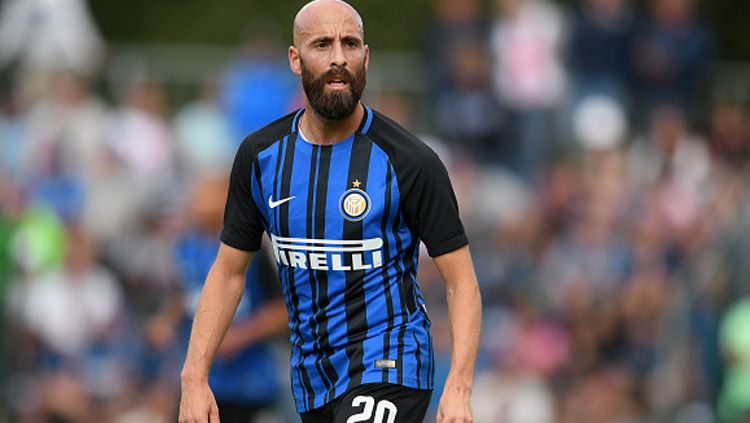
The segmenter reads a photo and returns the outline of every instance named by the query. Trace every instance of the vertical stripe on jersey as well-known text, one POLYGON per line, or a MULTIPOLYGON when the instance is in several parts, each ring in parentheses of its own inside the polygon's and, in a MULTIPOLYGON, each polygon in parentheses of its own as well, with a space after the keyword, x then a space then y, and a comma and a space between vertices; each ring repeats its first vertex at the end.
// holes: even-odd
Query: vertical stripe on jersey
MULTIPOLYGON (((378 360, 395 356, 384 348, 386 342, 384 338, 389 327, 389 314, 393 314, 394 293, 386 288, 391 289, 397 285, 387 279, 394 272, 386 259, 386 270, 375 268, 366 271, 364 284, 365 290, 366 317, 368 325, 363 351, 363 361, 367 370, 361 383, 379 383, 396 373, 390 370, 374 367, 378 360)), ((392 199, 393 186, 388 185, 388 180, 389 163, 387 154, 369 138, 365 135, 366 140, 372 143, 367 183, 367 192, 371 200, 372 207, 368 217, 363 220, 363 239, 379 239, 383 241, 383 247, 380 252, 379 264, 383 265, 383 250, 388 250, 388 257, 395 257, 395 253, 391 250, 394 243, 389 239, 386 245, 382 219, 384 213, 390 214, 394 203, 392 199), (390 191, 391 196, 389 200, 390 204, 386 207, 386 191, 390 191)), ((392 342, 389 338, 388 343, 389 349, 392 342)))
MULTIPOLYGON (((393 328, 394 324, 394 310, 390 279, 387 265, 390 261, 390 246, 389 237, 387 233, 387 224, 390 217, 391 209, 391 192, 392 176, 390 164, 386 162, 386 170, 384 200, 384 205, 381 226, 381 237, 383 241, 383 250, 384 254, 383 261, 382 276, 384 283, 384 287, 388 316, 388 328, 393 328)), ((383 345, 384 359, 391 359, 390 348, 390 339, 391 331, 390 329, 384 334, 383 345)), ((389 369, 383 367, 382 372, 382 383, 389 383, 389 369)))
MULTIPOLYGON (((317 145, 312 147, 312 153, 310 156, 309 173, 307 185, 307 197, 306 220, 305 224, 306 228, 306 238, 310 239, 314 238, 313 229, 314 215, 315 185, 317 172, 318 158, 320 149, 317 145)), ((308 266, 308 277, 310 282, 311 296, 311 313, 309 317, 310 330, 312 334, 313 346, 315 351, 320 351, 320 345, 317 325, 315 323, 315 316, 319 313, 317 283, 314 270, 308 266)), ((326 402, 328 399, 327 393, 331 387, 329 379, 326 378, 319 362, 316 360, 315 366, 319 373, 324 376, 322 380, 325 386, 326 394, 326 402)))
MULTIPOLYGON (((288 137, 284 137, 283 139, 276 142, 277 146, 275 169, 273 175, 272 194, 273 198, 278 198, 279 187, 280 183, 281 166, 284 154, 284 146, 288 137)), ((269 224, 269 232, 278 232, 279 209, 272 210, 271 222, 269 224)), ((293 314, 296 306, 291 302, 289 295, 285 295, 285 302, 290 316, 290 324, 294 324, 293 314)), ((292 385, 293 394, 297 399, 301 396, 304 400, 306 397, 306 391, 299 391, 292 385)), ((292 331, 292 336, 289 338, 292 344, 292 351, 295 350, 294 346, 299 342, 294 336, 296 332, 292 331)), ((285 294, 289 289, 289 285, 283 283, 284 279, 281 273, 283 269, 279 268, 279 276, 285 289, 285 294)), ((297 372, 297 379, 302 379, 300 370, 292 368, 292 371, 297 372)))
MULTIPOLYGON (((273 189, 273 198, 277 199, 279 198, 281 166, 284 159, 285 147, 288 137, 285 137, 277 143, 278 145, 277 149, 275 170, 274 174, 273 189)), ((279 211, 279 207, 274 210, 273 222, 274 232, 278 233, 279 211)))
MULTIPOLYGON (((325 201, 328 172, 328 167, 330 163, 330 148, 322 148, 315 144, 312 149, 309 173, 306 221, 306 235, 308 239, 324 238, 323 230, 318 231, 318 219, 325 220, 325 212, 321 213, 316 202, 321 198, 325 201), (322 163, 321 158, 321 150, 327 153, 328 160, 322 163), (319 167, 326 165, 324 171, 319 167)), ((309 268, 308 274, 311 284, 311 298, 312 312, 308 319, 314 342, 315 351, 325 357, 330 349, 327 337, 327 327, 320 323, 325 321, 325 307, 323 300, 327 298, 327 272, 309 268)), ((315 366, 320 375, 325 386, 325 400, 326 404, 331 398, 336 377, 335 369, 331 365, 328 359, 320 360, 316 359, 315 366)))
POLYGON ((421 382, 420 373, 422 365, 420 354, 420 345, 418 340, 416 334, 412 332, 412 334, 414 341, 417 346, 416 351, 415 349, 416 368, 417 370, 416 379, 420 389, 421 387, 421 382))
MULTIPOLYGON (((417 284, 416 276, 418 272, 419 249, 417 246, 413 251, 414 273, 413 285, 415 293, 417 305, 417 311, 423 314, 422 325, 427 336, 427 342, 424 346, 426 350, 426 357, 427 362, 425 363, 426 379, 426 389, 432 389, 433 382, 432 380, 434 373, 433 367, 434 361, 433 346, 433 342, 430 330, 430 324, 426 309, 424 306, 424 299, 417 284)), ((422 348, 417 338, 416 341, 417 348, 422 348)))
POLYGON ((402 309, 403 301, 401 290, 401 285, 399 281, 403 274, 401 263, 402 247, 403 241, 399 235, 400 219, 401 212, 399 205, 400 197, 397 178, 394 170, 389 160, 387 171, 391 176, 389 187, 391 208, 387 221, 385 237, 389 243, 389 248, 386 252, 392 261, 392 270, 388 274, 389 291, 393 300, 393 309, 394 321, 386 334, 390 347, 388 353, 390 357, 396 360, 396 369, 389 370, 389 382, 393 383, 398 380, 403 368, 403 345, 398 342, 399 336, 407 323, 402 309))
MULTIPOLYGON (((405 276, 403 270, 400 265, 400 261, 395 263, 397 275, 395 279, 399 289, 400 317, 400 323, 397 328, 397 384, 403 384, 403 376, 404 364, 403 360, 404 346, 404 338, 406 325, 408 321, 403 288, 403 280, 405 276)), ((396 245, 396 249, 399 253, 403 252, 402 240, 398 231, 401 223, 401 214, 397 213, 393 221, 392 230, 396 245)))
POLYGON ((429 362, 427 380, 427 389, 433 389, 434 383, 434 364, 435 360, 434 355, 433 339, 430 331, 428 330, 427 335, 428 333, 428 338, 429 346, 428 344, 430 354, 429 357, 429 362))
POLYGON ((262 196, 262 189, 261 176, 260 163, 257 157, 252 161, 251 182, 251 195, 257 208, 261 211, 259 214, 262 220, 263 227, 268 231, 270 227, 270 223, 266 214, 262 212, 265 202, 262 196))
MULTIPOLYGON (((363 355, 363 344, 367 331, 367 320, 365 308, 364 270, 352 270, 346 272, 345 307, 347 327, 347 341, 346 353, 349 360, 348 374, 350 379, 348 387, 360 386, 362 374, 364 370, 363 355)), ((356 180, 360 182, 359 189, 366 191, 372 143, 359 134, 355 134, 352 147, 348 177, 346 182, 347 186, 356 180)), ((363 232, 363 221, 352 221, 344 219, 342 240, 361 240, 363 232)), ((352 266, 351 254, 345 257, 346 266, 352 266)))
MULTIPOLYGON (((401 280, 403 286, 404 298, 402 299, 407 312, 407 316, 411 313, 408 309, 409 301, 416 303, 416 266, 418 255, 418 243, 414 241, 418 239, 415 234, 412 234, 411 239, 412 240, 408 248, 404 253, 404 276, 401 280)), ((417 374, 418 376, 421 367, 420 352, 422 347, 415 335, 414 339, 415 343, 417 374)), ((423 389, 421 379, 417 378, 418 389, 423 389)), ((417 312, 418 305, 415 303, 415 312, 417 312)))
MULTIPOLYGON (((296 136, 292 135, 293 136, 285 138, 283 156, 283 165, 281 169, 281 178, 278 185, 279 193, 276 199, 290 197, 290 191, 296 140, 296 136)), ((300 321, 299 302, 299 298, 296 291, 294 273, 294 269, 286 265, 285 270, 287 274, 288 287, 293 305, 294 305, 293 314, 294 327, 293 332, 299 332, 300 321)), ((300 371, 301 379, 304 390, 304 397, 309 408, 312 408, 314 397, 314 393, 310 379, 305 365, 296 366, 300 361, 302 357, 297 357, 295 365, 300 371)), ((278 226, 279 232, 282 237, 289 237, 289 200, 276 208, 276 214, 278 217, 278 226)), ((299 339, 300 345, 297 349, 301 349, 304 339, 299 339)))
MULTIPOLYGON (((319 310, 314 316, 314 323, 318 328, 318 333, 320 340, 320 350, 324 357, 321 363, 325 377, 331 382, 326 395, 326 401, 334 394, 333 390, 339 378, 337 371, 330 361, 332 350, 330 343, 328 324, 328 319, 325 311, 329 305, 328 288, 328 272, 324 270, 315 270, 315 277, 317 288, 317 300, 320 306, 319 310)), ((328 198, 328 186, 331 162, 332 147, 314 147, 320 151, 318 161, 314 199, 314 218, 313 237, 317 239, 325 239, 326 217, 326 205, 328 198)))
MULTIPOLYGON (((277 146, 275 169, 273 173, 273 179, 272 192, 273 198, 278 198, 280 183, 281 166, 285 151, 284 147, 286 143, 287 137, 276 142, 277 146)), ((292 303, 290 295, 285 295, 285 301, 290 319, 290 325, 295 325, 294 316, 296 312, 296 304, 292 303)), ((278 233, 279 212, 279 208, 271 210, 273 215, 269 224, 269 231, 272 233, 278 233)), ((295 337, 296 332, 292 330, 290 340, 292 344, 292 356, 294 356, 295 346, 301 345, 301 341, 295 337)), ((298 390, 293 384, 292 388, 295 398, 302 397, 305 401, 308 393, 298 390)), ((285 279, 281 273, 283 269, 279 267, 279 276, 287 294, 289 291, 289 284, 284 284, 285 279)), ((297 379, 301 381, 302 377, 300 369, 292 368, 292 371, 297 373, 297 379)))

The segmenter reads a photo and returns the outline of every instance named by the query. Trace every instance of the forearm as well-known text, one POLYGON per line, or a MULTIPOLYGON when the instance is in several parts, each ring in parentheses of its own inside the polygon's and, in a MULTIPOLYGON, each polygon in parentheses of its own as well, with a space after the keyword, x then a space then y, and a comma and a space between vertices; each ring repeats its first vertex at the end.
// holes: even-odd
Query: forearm
POLYGON ((215 264, 210 270, 200 297, 192 328, 186 360, 182 372, 183 379, 198 380, 203 380, 207 379, 210 367, 217 350, 232 320, 244 290, 245 278, 243 274, 227 274, 220 271, 215 264))
POLYGON ((457 388, 471 390, 480 335, 481 325, 481 298, 477 284, 472 272, 465 282, 447 288, 447 301, 449 310, 451 343, 451 364, 447 382, 454 384, 457 388))
POLYGON ((446 385, 450 385, 454 389, 470 391, 473 383, 473 376, 481 329, 481 297, 468 246, 435 258, 435 263, 438 269, 446 283, 447 299, 450 323, 451 348, 451 366, 446 385))

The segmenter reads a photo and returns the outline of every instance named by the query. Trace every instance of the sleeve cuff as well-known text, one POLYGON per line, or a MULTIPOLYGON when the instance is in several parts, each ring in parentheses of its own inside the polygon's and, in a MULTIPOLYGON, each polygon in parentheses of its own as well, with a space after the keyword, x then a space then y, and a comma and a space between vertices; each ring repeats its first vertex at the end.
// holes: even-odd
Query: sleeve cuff
POLYGON ((469 244, 468 238, 465 234, 461 234, 450 239, 429 245, 425 243, 428 253, 430 257, 434 257, 442 255, 451 252, 469 244))
POLYGON ((220 236, 221 242, 227 245, 240 250, 250 252, 257 252, 260 248, 260 242, 253 243, 241 238, 235 236, 229 232, 225 230, 223 230, 220 236))

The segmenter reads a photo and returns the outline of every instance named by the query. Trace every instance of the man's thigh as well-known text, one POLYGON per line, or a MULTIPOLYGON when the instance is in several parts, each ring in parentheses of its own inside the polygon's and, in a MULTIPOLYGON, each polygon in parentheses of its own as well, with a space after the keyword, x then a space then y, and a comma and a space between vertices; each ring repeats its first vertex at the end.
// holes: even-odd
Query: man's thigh
POLYGON ((430 400, 432 391, 426 390, 417 390, 398 385, 377 383, 361 385, 344 394, 341 398, 337 400, 332 410, 332 423, 415 423, 422 422, 426 413, 430 400))

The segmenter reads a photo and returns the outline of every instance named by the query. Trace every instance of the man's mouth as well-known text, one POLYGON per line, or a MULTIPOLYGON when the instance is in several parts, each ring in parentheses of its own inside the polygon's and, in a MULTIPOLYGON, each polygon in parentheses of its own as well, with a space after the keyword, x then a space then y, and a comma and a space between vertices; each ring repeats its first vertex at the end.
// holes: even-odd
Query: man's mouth
POLYGON ((334 89, 341 90, 349 86, 349 83, 341 79, 331 79, 326 85, 334 89))
POLYGON ((326 83, 327 86, 333 89, 344 89, 348 87, 349 83, 346 79, 342 78, 329 78, 326 83))

